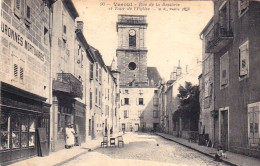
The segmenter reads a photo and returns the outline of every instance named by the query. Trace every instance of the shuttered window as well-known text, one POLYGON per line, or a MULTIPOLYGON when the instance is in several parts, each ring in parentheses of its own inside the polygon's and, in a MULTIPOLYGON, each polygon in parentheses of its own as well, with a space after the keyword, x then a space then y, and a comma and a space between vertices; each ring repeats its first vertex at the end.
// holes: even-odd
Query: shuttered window
POLYGON ((14 13, 19 19, 21 17, 22 9, 22 0, 15 0, 14 7, 14 13))
POLYGON ((90 96, 89 101, 90 99, 90 103, 89 106, 90 104, 90 109, 92 109, 92 92, 90 92, 90 96))
POLYGON ((247 0, 239 0, 238 3, 238 15, 241 16, 245 13, 246 13, 247 9, 248 11, 249 5, 249 1, 247 0))
POLYGON ((248 130, 249 142, 250 146, 257 146, 260 141, 259 128, 259 124, 260 118, 259 114, 260 110, 259 111, 260 106, 260 102, 256 102, 258 103, 253 103, 248 105, 248 130))
POLYGON ((30 1, 32 0, 25 0, 24 3, 25 1, 24 10, 24 17, 26 22, 25 23, 28 27, 31 23, 31 14, 32 16, 31 6, 30 6, 32 2, 30 1))
POLYGON ((92 64, 90 64, 90 80, 94 79, 93 78, 93 71, 94 65, 92 64))
POLYGON ((248 41, 246 42, 242 45, 239 48, 239 76, 242 77, 248 74, 249 72, 249 44, 248 44, 249 42, 248 41))
POLYGON ((14 79, 17 79, 18 75, 18 65, 16 64, 14 64, 14 79))
POLYGON ((99 103, 98 102, 98 91, 96 87, 95 94, 95 104, 99 103))
POLYGON ((227 86, 228 85, 229 77, 229 55, 227 51, 225 54, 220 57, 220 85, 222 88, 227 86))

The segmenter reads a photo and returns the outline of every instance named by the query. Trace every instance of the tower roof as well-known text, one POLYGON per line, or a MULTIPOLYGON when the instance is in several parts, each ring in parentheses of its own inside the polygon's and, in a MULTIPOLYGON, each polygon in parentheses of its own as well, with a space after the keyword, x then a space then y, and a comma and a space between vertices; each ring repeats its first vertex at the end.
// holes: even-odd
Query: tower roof
POLYGON ((116 71, 117 69, 116 62, 114 58, 113 59, 111 65, 111 71, 116 71))

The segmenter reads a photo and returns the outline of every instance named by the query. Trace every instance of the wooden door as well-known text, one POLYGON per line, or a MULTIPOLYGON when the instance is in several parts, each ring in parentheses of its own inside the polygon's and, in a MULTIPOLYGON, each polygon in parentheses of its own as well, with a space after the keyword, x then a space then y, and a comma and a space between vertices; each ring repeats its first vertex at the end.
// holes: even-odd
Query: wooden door
POLYGON ((221 114, 222 118, 221 125, 221 143, 224 149, 225 148, 227 151, 228 149, 228 111, 226 110, 227 111, 222 111, 221 114))

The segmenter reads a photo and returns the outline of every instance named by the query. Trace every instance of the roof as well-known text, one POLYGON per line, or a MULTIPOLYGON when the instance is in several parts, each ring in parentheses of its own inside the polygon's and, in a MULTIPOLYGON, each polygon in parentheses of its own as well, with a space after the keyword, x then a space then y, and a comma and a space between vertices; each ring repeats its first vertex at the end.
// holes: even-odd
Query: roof
POLYGON ((147 73, 149 84, 149 85, 153 85, 158 86, 160 85, 160 82, 162 79, 156 67, 147 67, 147 73), (153 79, 153 84, 152 82, 153 79))
POLYGON ((203 29, 201 33, 198 35, 201 36, 203 34, 210 25, 212 22, 213 24, 213 17, 212 17, 207 24, 203 29))
MULTIPOLYGON (((85 49, 88 50, 89 48, 89 46, 81 30, 80 29, 76 29, 76 31, 75 32, 79 40, 82 44, 85 49)), ((90 53, 87 51, 86 55, 87 53, 87 57, 93 64, 94 60, 90 53)))
POLYGON ((90 47, 90 49, 95 61, 99 63, 105 70, 108 70, 104 67, 105 65, 105 64, 103 60, 102 56, 99 51, 95 48, 93 46, 89 45, 90 47))
POLYGON ((79 15, 72 1, 73 0, 64 0, 63 2, 67 7, 69 10, 68 10, 70 14, 74 17, 74 19, 78 17, 79 17, 79 15))

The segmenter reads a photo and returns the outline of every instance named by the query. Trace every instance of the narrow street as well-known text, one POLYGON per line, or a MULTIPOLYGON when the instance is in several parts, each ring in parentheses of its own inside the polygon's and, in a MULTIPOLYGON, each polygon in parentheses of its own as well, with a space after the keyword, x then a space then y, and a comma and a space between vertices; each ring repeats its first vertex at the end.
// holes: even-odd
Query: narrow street
POLYGON ((69 166, 80 166, 87 165, 94 166, 105 165, 110 166, 135 165, 190 165, 205 165, 209 166, 218 165, 225 165, 224 163, 220 163, 213 161, 213 159, 171 141, 169 141, 158 136, 154 135, 139 133, 127 133, 123 136, 125 144, 123 148, 114 147, 102 148, 98 147, 90 152, 82 155, 64 164, 64 165, 69 166))

